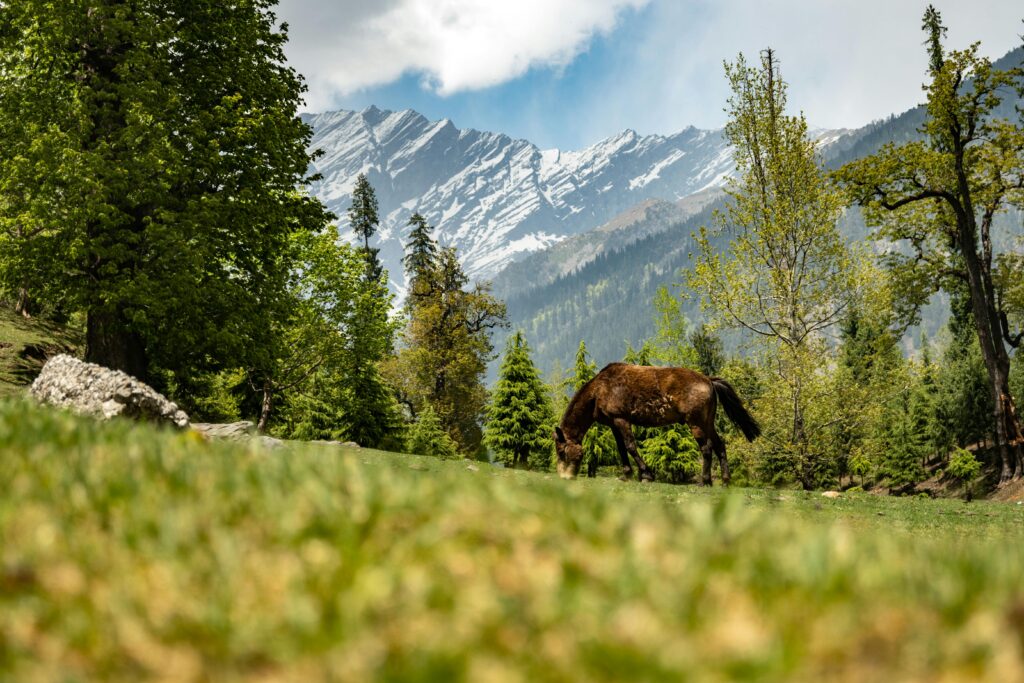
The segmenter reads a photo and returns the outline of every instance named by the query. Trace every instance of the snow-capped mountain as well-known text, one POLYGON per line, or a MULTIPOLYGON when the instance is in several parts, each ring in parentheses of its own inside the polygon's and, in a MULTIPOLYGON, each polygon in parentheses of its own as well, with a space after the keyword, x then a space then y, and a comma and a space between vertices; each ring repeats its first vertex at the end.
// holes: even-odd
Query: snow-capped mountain
POLYGON ((344 235, 347 231, 346 213, 357 174, 366 173, 378 196, 382 223, 377 247, 397 289, 402 287, 401 255, 409 216, 417 210, 435 227, 440 243, 456 246, 468 274, 475 278, 491 277, 513 260, 600 225, 645 200, 655 198, 672 202, 705 189, 722 186, 732 169, 730 150, 720 131, 699 130, 691 127, 672 135, 640 135, 630 129, 580 151, 542 150, 525 140, 516 140, 502 134, 457 128, 450 120, 431 121, 412 110, 390 112, 371 107, 360 112, 340 111, 306 116, 314 131, 312 147, 323 151, 314 168, 323 178, 311 188, 337 216, 344 235))

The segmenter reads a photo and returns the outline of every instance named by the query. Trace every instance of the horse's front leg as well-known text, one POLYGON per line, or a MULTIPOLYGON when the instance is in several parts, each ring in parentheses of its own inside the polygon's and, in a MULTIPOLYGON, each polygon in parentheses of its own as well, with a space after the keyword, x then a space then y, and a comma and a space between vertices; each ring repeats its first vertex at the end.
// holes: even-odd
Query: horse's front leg
POLYGON ((625 448, 635 461, 639 471, 639 477, 641 481, 654 482, 654 475, 640 455, 637 446, 632 430, 631 424, 627 421, 622 419, 616 419, 615 426, 622 437, 625 448))
POLYGON ((632 479, 633 472, 623 437, 619 430, 613 425, 611 429, 616 442, 617 449, 619 453, 621 462, 623 467, 623 471, 620 477, 621 481, 628 481, 632 479))

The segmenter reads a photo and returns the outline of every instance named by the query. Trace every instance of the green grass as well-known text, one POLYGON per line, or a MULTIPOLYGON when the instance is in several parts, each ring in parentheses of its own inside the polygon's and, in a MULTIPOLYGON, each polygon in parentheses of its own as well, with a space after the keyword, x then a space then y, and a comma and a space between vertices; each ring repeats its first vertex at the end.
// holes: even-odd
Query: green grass
POLYGON ((205 443, 196 437, 121 423, 100 425, 9 401, 0 408, 0 680, 352 681, 871 680, 1024 680, 1024 506, 852 495, 833 501, 792 491, 722 490, 597 480, 561 482, 549 475, 501 470, 482 464, 316 446, 284 451, 205 443))
POLYGON ((56 324, 35 319, 25 319, 4 306, 0 306, 0 400, 17 396, 23 394, 26 387, 42 367, 41 358, 24 357, 26 348, 33 347, 50 355, 62 352, 72 351, 80 345, 80 334, 73 330, 56 324))

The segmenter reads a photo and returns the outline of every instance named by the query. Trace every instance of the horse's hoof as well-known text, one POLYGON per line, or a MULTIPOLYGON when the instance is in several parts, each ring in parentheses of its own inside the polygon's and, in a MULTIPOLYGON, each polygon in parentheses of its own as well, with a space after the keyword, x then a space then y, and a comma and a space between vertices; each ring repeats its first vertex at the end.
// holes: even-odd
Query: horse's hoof
POLYGON ((619 481, 627 482, 632 480, 632 471, 622 473, 618 478, 619 481))
POLYGON ((647 473, 643 473, 640 478, 641 483, 652 483, 656 480, 653 474, 647 473))

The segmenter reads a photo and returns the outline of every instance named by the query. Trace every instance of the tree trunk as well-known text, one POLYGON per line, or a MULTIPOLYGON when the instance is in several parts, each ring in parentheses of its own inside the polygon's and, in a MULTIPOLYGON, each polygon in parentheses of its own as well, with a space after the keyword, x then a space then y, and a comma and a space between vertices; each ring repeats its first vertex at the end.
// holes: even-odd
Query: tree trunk
POLYGON ((994 407, 995 445, 1001 460, 1000 483, 1024 476, 1024 458, 1022 454, 1024 440, 1009 386, 1010 361, 1001 337, 1001 327, 994 295, 995 290, 989 270, 981 261, 976 251, 976 231, 970 219, 961 221, 958 227, 961 251, 965 260, 972 307, 972 313, 982 355, 988 374, 994 407))
POLYGON ((30 310, 29 310, 31 302, 27 288, 23 286, 19 288, 18 295, 15 305, 15 313, 25 318, 31 318, 30 310))
POLYGON ((144 382, 148 379, 148 366, 144 345, 140 336, 127 328, 122 312, 101 308, 93 308, 88 312, 87 320, 85 360, 112 369, 122 371, 144 382))
POLYGON ((266 432, 273 405, 273 387, 269 381, 265 381, 263 386, 262 393, 261 411, 257 427, 257 429, 261 434, 266 432))

